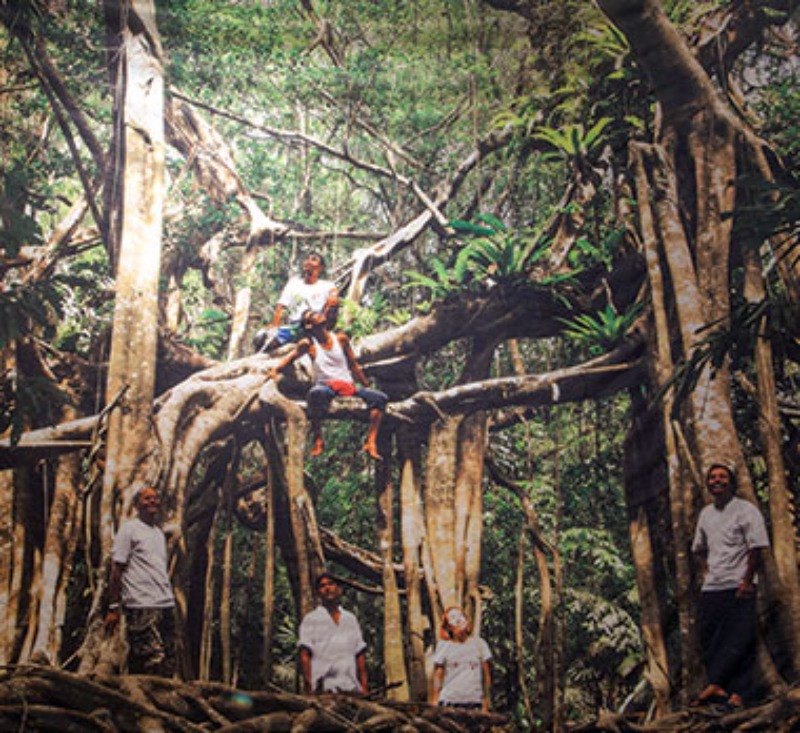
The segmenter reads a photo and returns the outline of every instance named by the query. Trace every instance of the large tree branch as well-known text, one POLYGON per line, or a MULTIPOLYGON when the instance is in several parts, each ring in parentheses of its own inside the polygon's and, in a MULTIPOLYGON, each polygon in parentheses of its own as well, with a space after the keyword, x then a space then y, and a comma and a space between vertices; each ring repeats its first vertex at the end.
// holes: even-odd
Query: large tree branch
POLYGON ((625 34, 641 66, 652 82, 655 94, 661 103, 664 116, 676 119, 688 119, 701 108, 719 105, 719 98, 705 70, 694 56, 685 40, 666 16, 658 0, 597 0, 599 6, 606 14, 625 34))
POLYGON ((335 147, 314 137, 297 131, 280 129, 255 123, 243 116, 188 97, 173 87, 170 92, 174 97, 190 105, 204 110, 217 116, 231 120, 290 146, 308 146, 344 162, 356 168, 378 176, 396 180, 408 185, 409 181, 390 169, 365 161, 354 156, 347 150, 335 147))
MULTIPOLYGON (((394 398, 404 399, 392 408, 399 419, 433 415, 436 410, 458 412, 461 399, 466 412, 515 404, 525 405, 542 404, 560 395, 563 401, 586 398, 620 389, 638 374, 638 355, 616 356, 548 375, 526 377, 515 387, 514 380, 496 380, 406 399, 415 388, 409 372, 417 360, 456 340, 470 338, 496 341, 516 337, 540 338, 557 335, 564 327, 561 319, 576 315, 554 291, 525 281, 494 287, 482 293, 463 293, 439 305, 429 314, 417 317, 400 327, 368 337, 354 345, 358 360, 394 398), (621 362, 633 360, 626 369, 621 362)), ((196 416, 201 418, 200 443, 210 434, 217 438, 236 429, 241 417, 245 431, 249 421, 263 421, 262 408, 253 401, 275 361, 262 355, 255 355, 196 372, 160 396, 153 407, 162 440, 175 440, 179 424, 186 433, 196 416)), ((90 417, 77 422, 25 433, 17 446, 11 446, 9 439, 0 440, 0 467, 7 467, 45 454, 49 456, 81 447, 63 442, 88 440, 98 417, 90 417)), ((640 285, 641 271, 626 268, 620 284, 628 290, 614 295, 619 307, 625 307, 640 285)), ((360 418, 364 413, 359 402, 343 400, 330 416, 360 418)), ((204 364, 180 353, 183 375, 204 364)), ((296 394, 305 394, 305 374, 293 383, 296 394)), ((586 282, 583 288, 591 292, 592 283, 586 282)))
MULTIPOLYGON (((446 222, 444 217, 428 194, 424 192, 416 181, 401 174, 393 167, 387 168, 356 157, 349 152, 346 147, 338 148, 306 134, 295 131, 283 130, 255 123, 242 116, 190 98, 176 90, 171 89, 173 96, 189 104, 234 121, 265 134, 285 144, 295 146, 308 146, 346 163, 356 169, 364 171, 376 176, 392 180, 409 189, 433 215, 442 227, 446 222)), ((380 137, 379 142, 386 147, 392 143, 380 137)), ((370 235, 373 241, 381 235, 370 235)), ((291 230, 285 233, 295 236, 295 232, 291 230)), ((372 129, 370 134, 376 134, 372 129)), ((289 227, 288 223, 283 225, 289 227)))
MULTIPOLYGON (((390 403, 387 412, 389 417, 406 421, 417 420, 428 421, 444 414, 465 415, 478 411, 515 406, 542 406, 597 398, 613 394, 640 382, 643 378, 640 341, 633 339, 605 356, 582 364, 540 375, 530 375, 479 381, 437 392, 419 392, 402 401, 390 403)), ((90 437, 98 424, 100 416, 91 416, 56 426, 30 431, 22 435, 18 444, 12 446, 8 438, 0 440, 0 468, 6 468, 23 462, 91 447, 90 437)), ((230 381, 244 378, 256 388, 259 374, 266 373, 263 358, 257 356, 218 366, 196 375, 180 385, 180 392, 188 394, 187 409, 194 413, 197 402, 204 405, 204 424, 213 424, 212 401, 200 393, 203 383, 224 385, 226 373, 230 381), (247 363, 257 359, 258 367, 252 375, 247 368, 247 363)), ((367 419, 367 413, 359 399, 342 398, 336 401, 327 414, 327 419, 367 419)), ((226 414, 232 413, 258 421, 264 418, 259 407, 247 414, 248 402, 253 402, 256 393, 242 389, 243 398, 238 408, 228 406, 226 414)), ((171 400, 168 393, 158 400, 156 412, 170 412, 175 430, 184 411, 166 410, 162 406, 171 400)), ((213 432, 215 438, 220 438, 225 429, 220 425, 213 432)), ((231 387, 222 389, 230 403, 231 387)), ((230 431, 234 426, 232 421, 227 427, 230 431)))
MULTIPOLYGON (((387 408, 387 417, 399 420, 418 423, 451 416, 464 416, 480 411, 522 406, 546 406, 606 397, 640 383, 645 379, 643 345, 639 336, 632 336, 622 345, 605 355, 580 364, 546 373, 474 381, 438 392, 424 391, 418 392, 403 400, 390 402, 387 408)), ((330 406, 325 419, 367 420, 368 413, 361 400, 354 398, 339 398, 330 406)))
POLYGON ((701 34, 695 47, 698 58, 706 70, 721 66, 719 73, 724 74, 745 51, 761 40, 770 29, 785 24, 797 9, 797 0, 762 0, 756 3, 751 0, 736 0, 732 4, 715 10, 706 20, 707 30, 701 34))
MULTIPOLYGON (((320 527, 320 537, 326 558, 335 562, 362 577, 380 585, 383 581, 383 562, 379 555, 357 546, 344 540, 330 530, 320 527)), ((402 563, 394 563, 394 571, 400 585, 404 586, 404 571, 402 563)))
POLYGON ((500 130, 494 130, 477 144, 458 166, 450 180, 440 183, 435 190, 429 206, 414 219, 384 239, 367 248, 363 248, 355 251, 350 261, 338 269, 336 277, 338 286, 343 289, 349 285, 348 298, 357 302, 360 300, 362 287, 368 273, 382 264, 399 251, 413 243, 426 229, 431 223, 439 221, 438 214, 458 192, 467 176, 482 160, 507 144, 512 139, 513 129, 508 126, 500 130))
POLYGON ((223 203, 233 195, 250 217, 249 241, 273 241, 286 235, 290 228, 283 223, 272 219, 264 213, 245 186, 238 173, 236 165, 226 143, 215 129, 194 113, 191 107, 176 98, 166 109, 166 128, 169 141, 189 162, 200 184, 212 196, 223 203))
POLYGON ((389 404, 388 414, 398 419, 413 420, 428 420, 447 415, 466 415, 481 411, 521 405, 532 406, 552 405, 605 397, 642 382, 644 378, 641 342, 633 340, 613 352, 589 362, 544 374, 493 379, 469 383, 438 392, 418 393, 403 401, 389 404))

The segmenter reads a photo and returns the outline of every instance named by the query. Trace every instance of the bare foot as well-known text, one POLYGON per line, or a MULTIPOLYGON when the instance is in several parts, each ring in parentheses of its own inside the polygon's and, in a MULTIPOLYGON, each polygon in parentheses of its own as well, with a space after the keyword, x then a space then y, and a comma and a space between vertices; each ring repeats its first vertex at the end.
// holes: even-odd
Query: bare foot
POLYGON ((728 696, 725 690, 717 684, 709 684, 695 699, 690 702, 691 707, 705 705, 715 703, 723 703, 727 700, 728 696))
POLYGON ((375 444, 369 442, 364 444, 363 451, 367 453, 373 460, 380 461, 382 460, 382 456, 380 455, 375 444))
POLYGON ((310 451, 310 455, 314 457, 318 456, 322 453, 323 447, 323 443, 322 438, 317 438, 314 442, 310 451))
POLYGON ((738 693, 732 693, 728 699, 728 706, 732 708, 739 708, 743 707, 743 701, 741 697, 738 693))

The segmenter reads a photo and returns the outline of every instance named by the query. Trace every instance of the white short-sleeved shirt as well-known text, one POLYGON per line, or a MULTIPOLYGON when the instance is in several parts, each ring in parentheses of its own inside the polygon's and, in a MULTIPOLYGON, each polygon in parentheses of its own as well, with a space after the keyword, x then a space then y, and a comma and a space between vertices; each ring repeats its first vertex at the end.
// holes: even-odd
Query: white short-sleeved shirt
POLYGON ((432 659, 434 666, 444 667, 444 678, 439 697, 439 703, 480 704, 483 699, 482 663, 491 660, 491 652, 486 642, 480 637, 472 637, 461 643, 443 639, 438 642, 432 659))
POLYGON ((307 648, 311 653, 311 665, 312 687, 314 691, 321 689, 326 692, 349 692, 362 690, 357 673, 356 656, 367 648, 357 619, 351 612, 340 608, 341 614, 337 625, 326 608, 320 606, 305 616, 300 625, 298 645, 307 648))
POLYGON ((746 571, 748 552, 753 549, 769 547, 769 538, 763 516, 757 507, 747 501, 734 496, 721 510, 712 503, 707 505, 701 510, 692 547, 693 552, 706 553, 708 570, 702 586, 703 591, 728 590, 737 588, 746 571))
POLYGON ((278 304, 283 306, 287 312, 287 319, 289 323, 299 323, 305 310, 312 310, 316 312, 322 312, 330 294, 336 288, 332 281, 320 279, 313 283, 307 283, 300 277, 295 276, 288 280, 278 300, 278 304))
POLYGON ((114 562, 123 564, 121 602, 125 608, 166 608, 174 606, 174 596, 168 574, 166 540, 163 530, 156 525, 149 525, 138 518, 134 518, 124 523, 115 538, 113 547, 112 558, 114 562))

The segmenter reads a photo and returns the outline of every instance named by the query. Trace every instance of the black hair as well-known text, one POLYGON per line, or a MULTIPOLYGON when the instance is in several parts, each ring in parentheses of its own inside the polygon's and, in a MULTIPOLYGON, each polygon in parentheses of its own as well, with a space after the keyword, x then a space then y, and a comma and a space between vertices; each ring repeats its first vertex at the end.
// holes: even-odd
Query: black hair
POLYGON ((729 465, 722 463, 715 463, 708 467, 706 474, 706 485, 712 471, 716 469, 723 469, 727 472, 732 489, 735 493, 738 487, 738 478, 734 469, 729 465))
POLYGON ((300 323, 303 331, 310 331, 312 327, 306 324, 306 319, 309 315, 313 315, 317 312, 312 309, 307 309, 302 312, 300 323))
POLYGON ((327 579, 339 586, 339 581, 330 573, 326 571, 317 576, 315 586, 318 589, 323 580, 327 579))
POLYGON ((322 267, 323 272, 326 268, 326 260, 323 254, 316 250, 312 250, 305 255, 304 260, 312 256, 314 256, 318 258, 322 267))

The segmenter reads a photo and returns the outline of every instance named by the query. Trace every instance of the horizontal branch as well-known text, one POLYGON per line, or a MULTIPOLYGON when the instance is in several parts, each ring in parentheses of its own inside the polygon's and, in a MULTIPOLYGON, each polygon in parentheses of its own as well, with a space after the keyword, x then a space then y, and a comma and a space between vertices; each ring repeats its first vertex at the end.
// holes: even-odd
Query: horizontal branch
POLYGON ((401 402, 391 403, 387 413, 395 418, 407 420, 431 419, 442 415, 466 415, 479 411, 515 406, 545 406, 605 397, 641 383, 643 376, 643 358, 631 352, 638 351, 638 343, 630 343, 596 360, 544 374, 492 379, 462 385, 438 392, 420 392, 401 402))
MULTIPOLYGON (((359 576, 382 586, 383 580, 383 562, 377 554, 366 550, 344 540, 326 528, 320 527, 320 539, 327 559, 335 562, 359 576)), ((394 563, 393 567, 400 586, 404 588, 404 570, 402 564, 394 563)))
POLYGON ((0 439, 0 469, 10 468, 24 461, 28 461, 56 457, 61 454, 92 447, 90 438, 100 419, 98 414, 53 426, 30 431, 22 434, 18 442, 12 446, 10 438, 0 439))
MULTIPOLYGON (((606 397, 641 383, 644 378, 641 340, 632 336, 626 343, 609 353, 584 363, 542 374, 498 378, 472 382, 436 392, 420 391, 403 400, 389 403, 386 410, 387 417, 406 422, 422 421, 427 422, 441 416, 466 415, 480 411, 514 407, 546 406, 606 397)), ((335 399, 323 419, 332 420, 368 420, 368 412, 362 401, 354 397, 335 399)), ((292 385, 296 391, 298 384, 292 385)))

